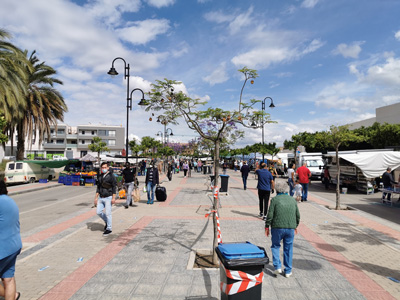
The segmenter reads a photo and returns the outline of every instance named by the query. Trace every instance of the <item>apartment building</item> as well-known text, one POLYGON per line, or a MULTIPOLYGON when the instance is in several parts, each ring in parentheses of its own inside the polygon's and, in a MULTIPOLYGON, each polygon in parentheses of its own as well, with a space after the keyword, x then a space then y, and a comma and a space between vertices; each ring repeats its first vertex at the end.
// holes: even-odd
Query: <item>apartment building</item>
MULTIPOLYGON (((34 138, 31 142, 26 139, 25 148, 25 157, 28 159, 41 158, 48 159, 52 159, 54 155, 58 155, 66 157, 70 159, 75 158, 79 158, 89 153, 97 157, 97 153, 92 153, 88 147, 92 142, 94 137, 100 137, 107 145, 110 150, 108 153, 102 153, 113 155, 122 153, 122 151, 125 147, 125 129, 121 126, 113 126, 98 124, 94 124, 74 126, 69 126, 65 124, 58 124, 57 127, 53 126, 51 127, 50 136, 46 137, 39 146, 38 140, 34 138)), ((10 141, 6 144, 4 156, 16 156, 16 137, 15 135, 13 141, 14 148, 11 152, 11 143, 10 141)))

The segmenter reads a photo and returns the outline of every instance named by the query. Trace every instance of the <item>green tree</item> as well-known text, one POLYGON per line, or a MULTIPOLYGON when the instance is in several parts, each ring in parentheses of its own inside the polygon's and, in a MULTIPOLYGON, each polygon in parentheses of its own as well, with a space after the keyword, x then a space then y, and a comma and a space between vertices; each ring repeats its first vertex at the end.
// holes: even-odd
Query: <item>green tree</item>
POLYGON ((150 149, 150 155, 153 156, 155 155, 156 151, 156 149, 161 147, 161 143, 155 139, 151 137, 147 136, 143 137, 142 138, 141 143, 142 151, 148 153, 150 149))
POLYGON ((98 155, 98 160, 100 163, 100 154, 103 152, 107 152, 111 150, 107 147, 107 146, 106 142, 102 141, 103 140, 99 137, 94 137, 92 141, 93 143, 87 146, 91 152, 96 152, 98 155))
POLYGON ((134 139, 130 141, 129 142, 129 148, 132 152, 133 153, 135 154, 136 158, 136 163, 138 163, 138 156, 140 151, 142 151, 142 148, 139 142, 135 139, 134 139))
MULTIPOLYGON (((200 108, 205 106, 208 103, 199 99, 193 99, 189 97, 182 92, 175 93, 174 89, 179 88, 182 83, 174 80, 157 80, 152 86, 151 97, 147 110, 163 111, 162 117, 169 123, 174 124, 178 124, 178 119, 181 118, 185 121, 189 128, 197 132, 201 138, 208 140, 213 144, 214 170, 214 175, 216 179, 215 187, 218 185, 219 165, 220 150, 221 144, 224 140, 236 140, 243 136, 243 132, 239 131, 235 124, 240 124, 250 128, 254 118, 260 119, 265 123, 272 122, 264 111, 255 110, 253 106, 261 100, 251 99, 249 103, 245 103, 242 98, 244 88, 249 80, 253 80, 258 76, 256 71, 246 68, 239 70, 245 77, 244 83, 241 90, 239 101, 239 107, 237 111, 230 111, 219 108, 208 108, 201 110, 200 108)), ((217 244, 217 228, 216 219, 214 214, 213 222, 214 226, 214 231, 213 250, 217 244)), ((218 199, 214 197, 213 210, 218 211, 218 199)), ((217 257, 214 251, 213 262, 217 263, 217 257)))
POLYGON ((267 147, 267 153, 271 155, 272 157, 272 161, 274 157, 275 156, 280 152, 280 148, 278 148, 276 147, 276 143, 270 143, 266 145, 267 147))
POLYGON ((45 64, 44 62, 40 63, 38 58, 35 55, 36 51, 33 51, 29 58, 30 63, 33 67, 32 71, 27 67, 28 79, 27 87, 28 91, 26 98, 26 107, 24 111, 24 117, 16 122, 16 126, 18 135, 17 146, 17 159, 21 160, 24 158, 25 146, 25 142, 26 136, 30 142, 37 131, 40 145, 43 140, 45 135, 50 136, 50 125, 57 126, 57 120, 63 121, 64 116, 64 112, 67 112, 67 107, 60 92, 53 87, 57 84, 63 83, 55 77, 56 71, 51 67, 45 64))
POLYGON ((0 29, 0 110, 7 122, 12 122, 12 121, 22 117, 22 113, 26 106, 25 97, 27 90, 26 81, 27 83, 28 75, 25 69, 32 69, 23 52, 7 40, 11 38, 11 36, 7 31, 0 29))
POLYGON ((3 133, 4 128, 6 127, 7 123, 4 117, 5 116, 0 116, 0 144, 4 145, 4 144, 8 142, 8 137, 7 135, 3 133))
POLYGON ((332 125, 329 131, 325 131, 317 133, 316 137, 321 142, 331 146, 335 149, 336 153, 337 171, 336 199, 336 210, 341 210, 340 195, 340 164, 338 152, 340 147, 349 143, 350 142, 360 142, 365 138, 362 136, 360 136, 353 132, 348 129, 348 126, 336 126, 332 125))

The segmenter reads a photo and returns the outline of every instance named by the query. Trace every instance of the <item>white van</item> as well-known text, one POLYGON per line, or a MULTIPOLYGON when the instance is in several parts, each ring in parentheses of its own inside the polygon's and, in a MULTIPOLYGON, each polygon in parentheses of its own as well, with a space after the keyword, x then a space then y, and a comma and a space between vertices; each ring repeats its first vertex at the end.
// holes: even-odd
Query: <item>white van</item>
POLYGON ((311 173, 311 179, 314 180, 320 180, 322 179, 324 170, 323 171, 324 162, 322 158, 322 153, 309 153, 302 152, 299 156, 299 163, 298 167, 302 166, 305 161, 307 167, 311 173))
POLYGON ((38 181, 41 179, 46 179, 50 180, 54 178, 54 174, 50 168, 34 163, 29 163, 21 161, 15 162, 7 162, 5 170, 4 180, 6 184, 23 183, 28 183, 28 182, 32 183, 38 181))

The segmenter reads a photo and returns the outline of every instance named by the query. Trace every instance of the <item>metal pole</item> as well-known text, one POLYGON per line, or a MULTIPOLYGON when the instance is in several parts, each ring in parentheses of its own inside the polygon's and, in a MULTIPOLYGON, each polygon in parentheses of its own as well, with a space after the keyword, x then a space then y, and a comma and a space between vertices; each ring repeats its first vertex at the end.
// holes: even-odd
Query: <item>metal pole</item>
POLYGON ((265 104, 265 98, 262 102, 262 113, 263 111, 262 116, 262 138, 263 154, 262 152, 263 161, 264 163, 264 120, 265 104))
POLYGON ((128 158, 129 140, 129 108, 131 107, 130 103, 129 90, 129 80, 130 75, 129 72, 130 68, 129 64, 128 64, 125 71, 125 76, 127 80, 127 116, 126 127, 127 125, 126 132, 126 163, 128 163, 128 158))

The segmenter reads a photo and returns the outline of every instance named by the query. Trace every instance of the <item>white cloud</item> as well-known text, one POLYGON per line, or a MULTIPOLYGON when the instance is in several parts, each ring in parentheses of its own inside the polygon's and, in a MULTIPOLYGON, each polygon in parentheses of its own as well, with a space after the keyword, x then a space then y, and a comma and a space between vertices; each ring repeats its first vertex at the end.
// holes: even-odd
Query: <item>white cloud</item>
POLYGON ((151 41, 156 39, 157 36, 166 33, 170 28, 169 21, 165 19, 148 19, 148 20, 132 22, 132 26, 127 27, 115 30, 120 38, 135 45, 146 44, 151 41))
POLYGON ((400 30, 395 33, 395 38, 400 41, 400 30))
POLYGON ((60 74, 61 77, 65 77, 78 81, 85 81, 93 79, 92 75, 89 73, 81 69, 75 69, 63 67, 59 67, 57 70, 57 73, 60 74))
POLYGON ((89 13, 91 16, 100 20, 108 25, 116 25, 121 23, 122 17, 122 13, 129 12, 136 12, 140 10, 141 0, 132 0, 128 1, 124 0, 95 0, 90 2, 84 7, 87 8, 89 13))
POLYGON ((224 13, 220 11, 211 11, 213 12, 206 13, 204 16, 205 19, 210 22, 214 22, 218 24, 224 23, 226 22, 230 22, 235 18, 233 15, 229 15, 224 13))
POLYGON ((287 15, 291 15, 291 14, 295 13, 295 12, 297 9, 295 5, 291 5, 287 6, 283 11, 283 14, 287 15))
POLYGON ((226 71, 226 63, 223 63, 209 75, 203 78, 204 81, 208 83, 212 86, 216 84, 226 82, 229 78, 229 77, 226 71))
POLYGON ((235 34, 240 31, 243 27, 245 27, 249 25, 253 22, 253 18, 252 20, 251 15, 253 11, 253 7, 251 6, 248 10, 247 12, 240 14, 234 18, 234 19, 229 25, 229 27, 231 34, 235 34))
POLYGON ((389 57, 384 64, 380 65, 376 65, 369 68, 365 77, 364 81, 374 84, 375 83, 381 84, 387 86, 400 86, 400 59, 392 58, 394 57, 389 57))
POLYGON ((341 55, 346 58, 358 58, 358 56, 362 49, 361 50, 361 45, 365 43, 364 41, 356 41, 355 43, 354 41, 351 45, 343 44, 345 43, 340 44, 334 49, 332 53, 336 55, 341 55))
POLYGON ((303 49, 291 45, 289 44, 285 46, 283 42, 280 47, 278 40, 275 45, 269 44, 264 45, 255 48, 246 53, 240 54, 232 58, 232 62, 237 66, 241 66, 245 65, 251 68, 263 69, 268 68, 272 64, 287 62, 299 59, 305 55, 315 51, 322 47, 324 43, 318 40, 314 40, 303 49))
POLYGON ((316 4, 320 1, 318 0, 304 0, 301 5, 301 7, 308 8, 312 8, 316 6, 316 4))
POLYGON ((310 116, 311 115, 315 115, 316 113, 316 111, 309 111, 310 116))
POLYGON ((174 4, 176 0, 147 0, 147 2, 148 4, 157 8, 159 8, 169 6, 174 4))

